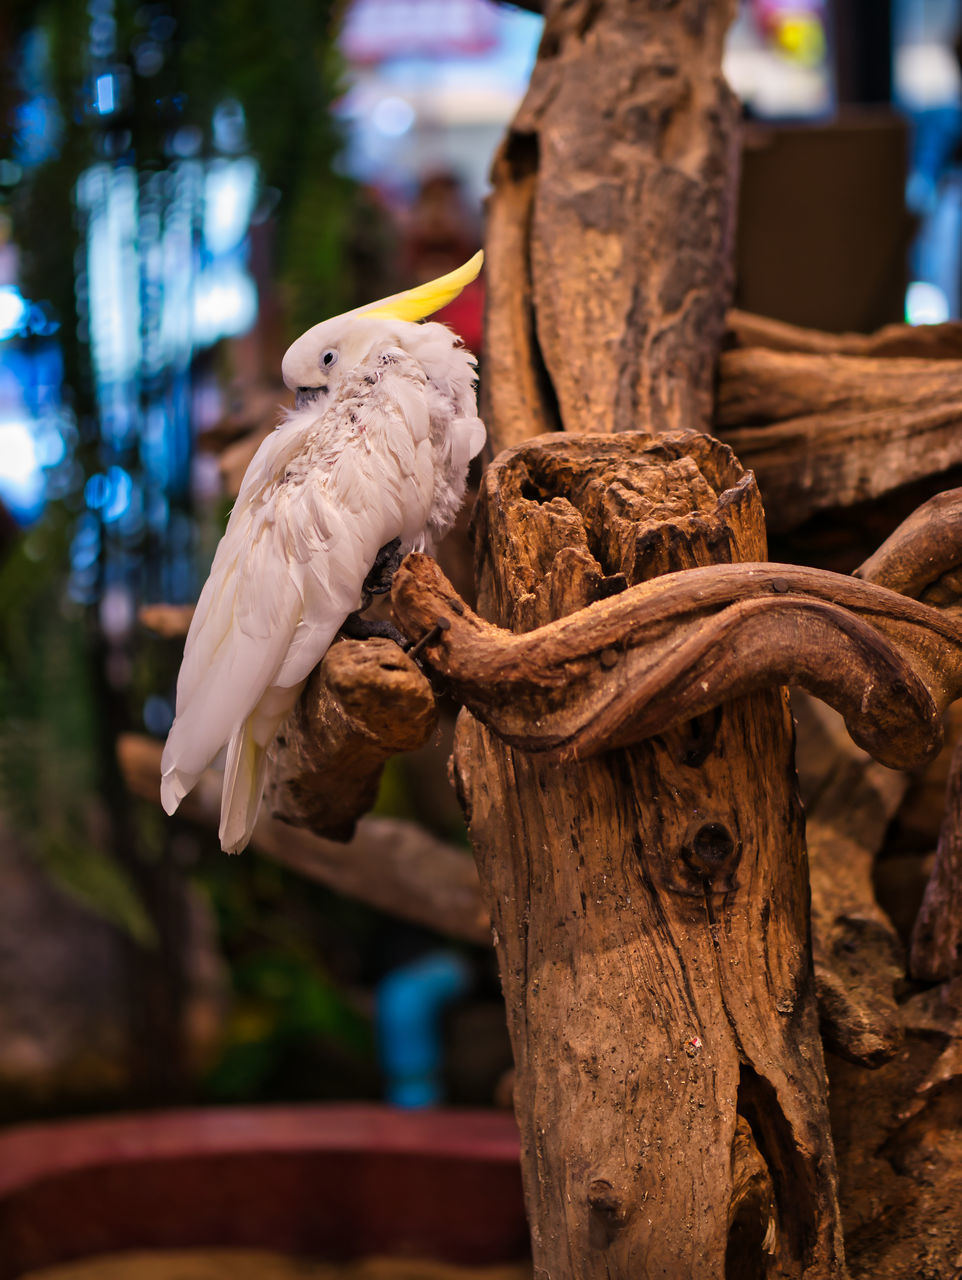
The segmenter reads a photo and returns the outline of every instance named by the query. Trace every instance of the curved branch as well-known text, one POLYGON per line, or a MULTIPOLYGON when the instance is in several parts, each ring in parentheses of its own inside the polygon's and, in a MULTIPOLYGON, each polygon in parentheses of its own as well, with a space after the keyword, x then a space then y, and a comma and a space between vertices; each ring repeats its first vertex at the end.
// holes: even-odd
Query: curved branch
POLYGON ((898 592, 904 595, 934 604, 956 603, 960 593, 953 582, 939 587, 939 580, 962 566, 962 487, 939 493, 924 503, 905 519, 871 557, 854 571, 854 576, 898 592))
POLYGON ((443 616, 451 625, 424 649, 426 660, 478 718, 510 745, 579 759, 649 737, 735 698, 772 685, 799 684, 841 712, 855 741, 883 764, 909 768, 929 760, 942 743, 941 713, 962 689, 962 628, 940 611, 876 585, 820 570, 768 563, 715 565, 664 575, 529 632, 517 635, 486 623, 463 604, 432 560, 410 555, 395 578, 394 609, 400 624, 412 638, 422 638, 443 616))

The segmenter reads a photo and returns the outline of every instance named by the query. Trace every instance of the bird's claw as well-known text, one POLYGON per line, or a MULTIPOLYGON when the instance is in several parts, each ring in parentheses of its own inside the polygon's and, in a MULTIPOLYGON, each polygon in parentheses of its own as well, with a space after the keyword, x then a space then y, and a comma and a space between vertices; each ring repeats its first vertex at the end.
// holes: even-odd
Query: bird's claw
POLYGON ((404 649, 408 643, 407 637, 390 621, 378 619, 367 619, 360 616, 360 612, 356 612, 349 615, 345 620, 341 628, 341 632, 350 639, 369 639, 374 637, 390 639, 404 649))
POLYGON ((380 549, 364 582, 363 590, 368 596, 385 594, 390 591, 393 579, 403 557, 400 549, 401 541, 400 537, 396 537, 380 549))

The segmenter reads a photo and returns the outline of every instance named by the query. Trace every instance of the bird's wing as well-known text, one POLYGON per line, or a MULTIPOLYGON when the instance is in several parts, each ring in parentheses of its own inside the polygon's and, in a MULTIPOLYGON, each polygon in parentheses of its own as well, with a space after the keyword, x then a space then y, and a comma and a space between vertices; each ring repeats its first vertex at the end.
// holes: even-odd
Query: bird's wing
POLYGON ((375 352, 318 419, 298 416, 263 443, 251 463, 200 598, 188 636, 177 690, 177 717, 169 735, 162 763, 164 804, 171 812, 215 754, 251 719, 250 734, 259 747, 266 747, 296 690, 324 654, 347 615, 358 607, 364 581, 380 548, 399 535, 413 542, 422 533, 430 508, 434 480, 428 414, 423 395, 424 376, 414 361, 399 352, 375 352))
POLYGON ((434 482, 428 411, 423 392, 424 376, 415 361, 396 348, 378 349, 360 367, 326 416, 339 445, 327 468, 312 470, 304 500, 313 511, 301 530, 323 531, 323 537, 298 549, 298 582, 304 609, 277 682, 291 685, 303 680, 320 659, 347 615, 358 607, 361 590, 379 549, 397 537, 412 547, 422 535, 429 514, 434 482))

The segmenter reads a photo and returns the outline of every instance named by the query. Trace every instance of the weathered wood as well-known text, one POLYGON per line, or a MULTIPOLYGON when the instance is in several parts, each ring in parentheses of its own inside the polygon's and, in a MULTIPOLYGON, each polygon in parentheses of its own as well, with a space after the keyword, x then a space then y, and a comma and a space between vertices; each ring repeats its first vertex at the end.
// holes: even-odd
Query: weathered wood
POLYGON ((851 741, 840 715, 796 688, 792 693, 792 707, 796 722, 796 763, 806 818, 805 830, 810 872, 812 940, 815 980, 823 1040, 828 1048, 853 1061, 875 1067, 892 1056, 902 1043, 902 1028, 896 995, 904 979, 904 951, 894 927, 876 901, 873 884, 874 862, 889 824, 908 788, 907 774, 877 764, 851 741))
POLYGON ((959 1122, 959 1092, 962 1069, 962 979, 958 978, 910 997, 899 1009, 905 1039, 900 1053, 874 1071, 828 1055, 831 1113, 839 1161, 842 1207, 846 1228, 846 1252, 853 1280, 905 1280, 909 1277, 955 1280, 962 1266, 962 1126, 959 1122))
MULTIPOLYGON (((703 467, 711 456, 726 458, 731 483, 719 500, 735 531, 714 535, 713 555, 731 556, 758 496, 752 479, 714 441, 691 435, 652 437, 626 432, 616 438, 550 436, 502 455, 500 499, 530 522, 531 493, 553 510, 551 566, 531 564, 510 599, 501 596, 478 607, 516 629, 532 627, 533 618, 577 612, 516 635, 485 621, 464 606, 432 560, 414 555, 405 560, 395 580, 394 607, 400 623, 411 636, 424 636, 440 616, 449 624, 425 649, 425 660, 473 713, 512 746, 578 759, 635 742, 713 710, 723 701, 781 683, 799 684, 839 709, 857 743, 892 768, 923 764, 936 753, 942 742, 942 714, 962 689, 962 623, 953 607, 934 607, 871 582, 814 569, 764 562, 710 565, 664 574, 668 554, 689 559, 683 538, 661 532, 649 512, 659 508, 618 473, 658 456, 668 475, 685 476, 678 463, 689 448, 703 467), (632 578, 662 569, 663 575, 596 602, 617 573, 632 578), (590 536, 573 546, 576 501, 597 521, 590 536), (572 594, 570 565, 596 554, 602 567, 580 573, 581 594, 572 594), (624 531, 624 551, 616 558, 611 533, 634 506, 639 520, 624 531)), ((942 503, 922 539, 924 546, 937 527, 948 565, 962 559, 962 504, 942 503)), ((514 528, 496 534, 490 527, 490 501, 478 517, 483 546, 498 536, 494 555, 510 561, 514 528)), ((682 527, 699 532, 706 521, 697 508, 682 527)), ((693 504, 704 503, 704 492, 693 479, 693 504)))
POLYGON ((940 493, 921 505, 893 531, 872 556, 854 571, 854 576, 936 606, 957 606, 962 595, 962 581, 959 571, 962 566, 962 489, 951 489, 940 493))
POLYGON ((419 748, 429 740, 437 725, 437 709, 431 686, 416 664, 392 640, 376 638, 361 641, 343 640, 333 645, 312 673, 293 712, 282 725, 272 748, 263 804, 273 816, 334 839, 348 840, 358 819, 374 804, 384 764, 394 754, 419 748))
MULTIPOLYGON (((564 764, 507 747, 467 711, 459 717, 455 765, 495 932, 517 1068, 515 1092, 537 1275, 556 1277, 680 1276, 718 1280, 730 1247, 743 1276, 826 1277, 843 1274, 822 1061, 807 936, 807 875, 792 758, 791 722, 784 690, 726 702, 719 710, 629 749, 564 764)), ((488 471, 481 495, 479 609, 493 624, 532 628, 644 574, 714 559, 764 558, 764 529, 757 495, 726 448, 694 437, 688 458, 678 443, 622 437, 609 441, 600 460, 571 440, 567 465, 548 468, 543 443, 502 456, 488 471)), ((492 703, 511 695, 495 683, 488 692, 492 703)))
POLYGON ((757 475, 771 531, 791 530, 817 512, 875 498, 909 482, 936 475, 962 461, 962 434, 957 427, 962 413, 962 360, 893 358, 875 359, 865 356, 787 352, 754 347, 726 351, 720 361, 714 430, 757 475))
POLYGON ((732 308, 726 316, 726 346, 743 348, 758 347, 776 351, 799 353, 853 355, 879 358, 902 357, 962 360, 962 322, 956 321, 930 325, 890 324, 870 334, 856 333, 833 333, 811 329, 732 308))
POLYGON ((526 95, 496 159, 486 242, 488 290, 484 410, 493 452, 549 429, 612 431, 635 427, 662 429, 709 425, 714 365, 730 291, 737 170, 737 104, 721 72, 722 39, 736 9, 734 0, 678 0, 670 5, 621 0, 549 0, 539 57, 526 95))
POLYGON ((953 753, 943 819, 935 857, 935 863, 913 931, 910 953, 911 974, 918 980, 938 981, 956 976, 962 971, 962 739, 958 739, 953 753))
MULTIPOLYGON (((918 508, 855 573, 859 578, 884 585, 959 616, 962 591, 962 552, 953 531, 962 526, 962 490, 956 489, 939 494, 918 508)), ((956 976, 962 968, 962 739, 958 739, 950 766, 944 811, 933 868, 913 931, 910 953, 910 970, 917 979, 938 981, 956 976)))
MULTIPOLYGON (((261 809, 252 839, 254 849, 328 888, 400 918, 473 943, 491 945, 490 922, 481 900, 476 867, 468 852, 441 841, 414 823, 395 819, 362 817, 350 842, 332 841, 271 818, 261 809)), ((125 734, 118 739, 118 757, 127 786, 132 793, 159 805, 161 743, 141 735, 125 734)), ((209 769, 181 804, 183 818, 216 830, 219 820, 222 775, 209 769)))

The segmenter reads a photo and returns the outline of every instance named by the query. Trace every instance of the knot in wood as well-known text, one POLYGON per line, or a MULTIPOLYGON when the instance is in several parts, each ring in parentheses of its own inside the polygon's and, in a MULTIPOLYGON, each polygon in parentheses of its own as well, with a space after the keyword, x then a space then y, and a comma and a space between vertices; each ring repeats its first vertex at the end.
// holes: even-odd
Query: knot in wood
MULTIPOLYGON (((630 1211, 623 1198, 607 1179, 598 1178, 591 1181, 587 1193, 587 1204, 592 1217, 592 1235, 601 1235, 604 1243, 609 1243, 626 1225, 630 1211)), ((593 1243, 602 1243, 602 1240, 594 1240, 593 1243)))
POLYGON ((681 858, 690 877, 690 886, 686 891, 695 894, 709 890, 722 893, 729 892, 736 887, 734 872, 741 855, 742 847, 725 825, 719 822, 708 822, 699 826, 681 847, 681 858))

